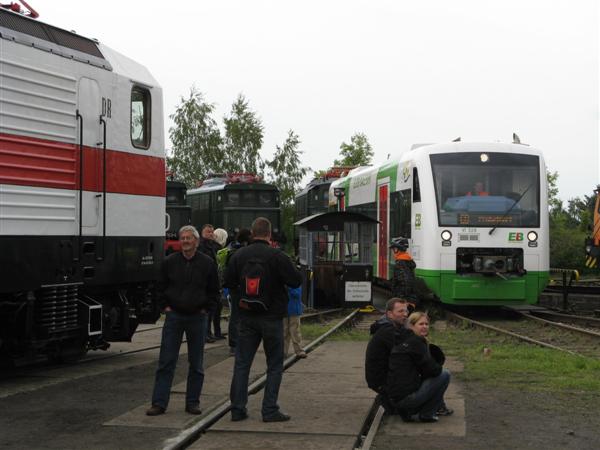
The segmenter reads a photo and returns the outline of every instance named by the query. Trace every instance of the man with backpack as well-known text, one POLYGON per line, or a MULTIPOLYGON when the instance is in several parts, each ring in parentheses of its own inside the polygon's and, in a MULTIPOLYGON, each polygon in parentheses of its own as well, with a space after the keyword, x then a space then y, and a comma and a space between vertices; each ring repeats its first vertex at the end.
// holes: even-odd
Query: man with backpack
POLYGON ((247 408, 249 372, 256 352, 262 340, 267 362, 267 377, 261 411, 263 422, 281 422, 289 420, 290 416, 281 412, 277 403, 280 384, 282 379, 284 355, 283 320, 287 313, 288 294, 286 285, 292 287, 299 287, 302 282, 301 274, 295 268, 289 257, 280 250, 270 246, 271 236, 271 222, 267 219, 259 216, 252 224, 251 231, 253 240, 251 244, 236 251, 230 259, 226 269, 224 286, 230 289, 230 294, 239 307, 239 333, 237 342, 233 377, 230 392, 232 421, 240 421, 248 418, 247 408))

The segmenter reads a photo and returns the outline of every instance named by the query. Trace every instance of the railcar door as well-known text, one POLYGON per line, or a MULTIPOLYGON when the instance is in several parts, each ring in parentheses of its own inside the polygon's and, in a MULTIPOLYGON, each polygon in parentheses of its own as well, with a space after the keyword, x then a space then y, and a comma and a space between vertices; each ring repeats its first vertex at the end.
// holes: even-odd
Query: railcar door
POLYGON ((101 221, 103 205, 102 193, 103 183, 103 161, 101 124, 99 118, 102 111, 100 88, 97 81, 89 78, 81 78, 79 82, 78 97, 78 111, 81 116, 80 123, 82 134, 81 138, 83 162, 81 166, 83 170, 82 177, 82 214, 83 236, 98 236, 102 231, 102 221, 101 221))
POLYGON ((377 274, 379 278, 387 279, 388 265, 388 257, 389 251, 388 244, 389 200, 389 183, 387 183, 378 185, 378 218, 379 222, 378 227, 378 255, 377 274))

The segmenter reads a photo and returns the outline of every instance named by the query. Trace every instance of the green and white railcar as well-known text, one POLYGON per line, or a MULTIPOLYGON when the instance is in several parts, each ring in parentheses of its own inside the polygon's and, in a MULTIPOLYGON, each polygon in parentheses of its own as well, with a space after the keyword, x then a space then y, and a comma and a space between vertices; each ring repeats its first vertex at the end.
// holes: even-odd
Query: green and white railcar
POLYGON ((347 176, 333 182, 330 188, 330 206, 366 214, 379 220, 376 246, 373 253, 375 278, 382 281, 391 280, 394 262, 388 245, 391 239, 400 236, 410 238, 409 250, 417 265, 416 273, 443 303, 467 305, 491 305, 535 303, 547 283, 549 275, 549 236, 546 171, 543 155, 539 150, 519 144, 453 142, 418 146, 377 166, 356 169, 347 176))

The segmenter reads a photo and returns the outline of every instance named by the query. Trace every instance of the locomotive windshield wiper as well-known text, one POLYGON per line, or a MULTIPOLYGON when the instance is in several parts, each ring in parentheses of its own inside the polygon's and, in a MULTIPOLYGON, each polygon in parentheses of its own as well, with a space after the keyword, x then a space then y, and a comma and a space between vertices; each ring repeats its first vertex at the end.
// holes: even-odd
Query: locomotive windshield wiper
POLYGON ((525 190, 511 206, 504 214, 496 224, 489 232, 489 235, 493 235, 492 234, 498 226, 498 224, 502 223, 503 221, 510 213, 521 200, 533 185, 533 183, 531 183, 525 190))

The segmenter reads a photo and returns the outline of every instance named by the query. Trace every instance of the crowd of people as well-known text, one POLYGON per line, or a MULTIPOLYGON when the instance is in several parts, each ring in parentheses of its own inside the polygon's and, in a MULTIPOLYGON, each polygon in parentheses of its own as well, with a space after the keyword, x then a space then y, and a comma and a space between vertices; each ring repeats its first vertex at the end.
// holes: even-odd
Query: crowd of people
MULTIPOLYGON (((301 291, 302 277, 291 260, 272 238, 271 223, 265 218, 259 217, 254 221, 250 230, 241 229, 232 241, 227 244, 227 231, 205 224, 199 233, 192 225, 182 227, 179 233, 182 251, 168 255, 162 265, 160 287, 165 320, 151 406, 145 414, 152 416, 163 414, 167 408, 175 369, 184 332, 187 339, 189 364, 186 392, 185 412, 201 415, 199 401, 204 379, 203 357, 205 343, 225 338, 221 328, 221 312, 224 301, 228 301, 230 312, 228 334, 229 354, 235 358, 230 391, 231 421, 240 421, 249 418, 247 409, 249 373, 257 350, 262 341, 267 363, 267 376, 261 410, 262 420, 266 422, 288 421, 291 417, 280 410, 278 397, 283 371, 283 364, 291 343, 296 356, 303 359, 307 356, 301 345, 300 320, 303 310, 301 291)), ((429 318, 426 312, 418 310, 420 305, 414 287, 414 263, 408 252, 408 239, 396 237, 390 244, 395 262, 392 290, 394 297, 387 301, 385 314, 371 326, 371 339, 366 350, 365 371, 367 385, 377 393, 377 399, 387 413, 399 415, 404 421, 437 422, 440 417, 454 412, 445 405, 444 394, 450 382, 450 372, 444 368, 445 356, 441 349, 428 341, 429 318)))

